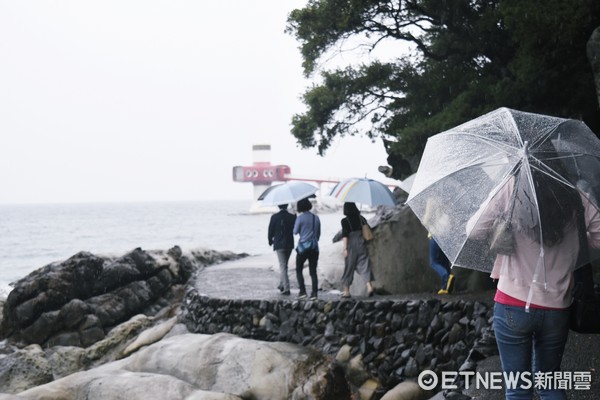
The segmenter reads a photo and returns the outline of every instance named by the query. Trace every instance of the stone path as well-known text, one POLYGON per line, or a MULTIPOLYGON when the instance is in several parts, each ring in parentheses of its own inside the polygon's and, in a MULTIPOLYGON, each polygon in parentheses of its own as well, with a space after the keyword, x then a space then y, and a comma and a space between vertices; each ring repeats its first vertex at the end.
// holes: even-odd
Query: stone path
MULTIPOLYGON (((276 256, 273 252, 272 254, 252 256, 209 266, 199 272, 197 276, 196 287, 199 293, 210 297, 226 299, 252 299, 263 300, 288 299, 293 300, 297 297, 298 289, 294 263, 295 253, 290 257, 288 274, 291 288, 291 296, 284 296, 280 294, 277 288, 279 280, 279 268, 276 256)), ((377 294, 370 298, 366 297, 352 297, 363 300, 391 299, 406 300, 416 300, 433 298, 457 300, 459 296, 439 296, 433 293, 418 293, 407 295, 383 295, 377 294)), ((320 286, 331 286, 325 283, 323 272, 332 270, 331 264, 341 262, 330 247, 324 247, 321 252, 318 269, 320 286)), ((328 288, 319 290, 319 299, 326 301, 340 299, 341 292, 336 289, 328 288)), ((470 300, 491 301, 493 294, 489 292, 461 294, 459 299, 470 300)), ((304 267, 303 274, 308 294, 310 293, 311 282, 307 265, 304 267)), ((335 244, 327 246, 334 247, 335 244)))

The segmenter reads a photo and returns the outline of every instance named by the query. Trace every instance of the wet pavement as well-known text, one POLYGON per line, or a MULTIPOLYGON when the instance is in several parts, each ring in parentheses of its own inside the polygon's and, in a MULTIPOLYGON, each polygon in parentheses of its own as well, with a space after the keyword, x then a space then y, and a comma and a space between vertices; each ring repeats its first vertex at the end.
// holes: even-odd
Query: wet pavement
MULTIPOLYGON (((263 255, 253 256, 206 267, 197 274, 196 287, 199 293, 210 297, 226 299, 282 300, 287 299, 294 300, 298 294, 298 288, 295 270, 294 254, 290 257, 288 274, 291 290, 291 295, 287 296, 282 295, 277 288, 279 281, 279 268, 275 253, 263 255)), ((368 300, 417 300, 433 298, 453 300, 478 300, 492 303, 493 291, 455 295, 440 295, 429 293, 419 293, 403 295, 383 295, 376 292, 373 297, 359 296, 354 296, 353 299, 368 300)), ((323 279, 322 271, 331 270, 330 263, 339 262, 336 258, 330 256, 331 252, 326 248, 321 253, 318 266, 319 280, 319 285, 329 286, 323 279)), ((328 301, 341 300, 341 290, 329 288, 318 290, 319 300, 328 301)), ((311 281, 307 265, 303 270, 303 272, 307 293, 311 294, 311 281)))

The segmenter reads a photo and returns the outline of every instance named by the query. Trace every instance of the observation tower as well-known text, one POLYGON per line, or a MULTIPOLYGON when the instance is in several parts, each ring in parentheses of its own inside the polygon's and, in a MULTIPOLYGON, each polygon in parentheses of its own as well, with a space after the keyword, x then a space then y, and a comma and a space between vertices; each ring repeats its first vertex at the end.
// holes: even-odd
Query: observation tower
MULTIPOLYGON (((291 175, 291 168, 287 165, 282 164, 276 165, 271 165, 270 158, 271 146, 268 144, 257 144, 252 146, 253 162, 252 166, 234 166, 232 171, 233 181, 244 183, 252 183, 254 188, 253 201, 250 212, 272 212, 278 208, 274 207, 261 207, 258 201, 258 197, 269 187, 275 182, 284 182, 292 180, 301 181, 313 182, 317 183, 320 189, 323 183, 337 183, 340 179, 330 178, 332 179, 307 178, 291 175)), ((316 199, 319 201, 321 197, 319 194, 316 199)), ((321 189, 318 193, 322 193, 321 189)))
POLYGON ((289 166, 285 165, 271 165, 270 160, 271 145, 267 144, 258 144, 252 146, 253 162, 252 166, 233 166, 233 181, 238 182, 248 182, 253 184, 254 192, 253 199, 255 203, 252 207, 254 210, 258 198, 267 188, 271 186, 273 182, 280 182, 287 181, 291 171, 289 166))

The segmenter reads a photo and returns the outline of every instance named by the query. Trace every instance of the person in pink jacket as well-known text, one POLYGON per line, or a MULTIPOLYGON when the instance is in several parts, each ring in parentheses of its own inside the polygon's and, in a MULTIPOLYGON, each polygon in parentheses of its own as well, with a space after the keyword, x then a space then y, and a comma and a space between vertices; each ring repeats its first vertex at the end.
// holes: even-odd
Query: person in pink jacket
MULTIPOLYGON (((589 247, 600 247, 600 213, 588 198, 550 176, 533 169, 533 180, 542 228, 519 221, 521 209, 514 207, 514 253, 510 255, 497 254, 491 274, 491 278, 498 279, 493 324, 502 365, 505 374, 522 377, 517 383, 506 387, 506 399, 532 399, 536 372, 553 373, 559 370, 569 330, 569 307, 572 301, 573 273, 576 267, 580 247, 579 238, 580 216, 582 212, 589 247)), ((508 209, 508 205, 514 200, 515 180, 514 176, 491 200, 487 207, 480 209, 467 224, 467 230, 471 238, 486 238, 495 220, 508 209)), ((554 382, 548 389, 537 388, 541 399, 566 399, 565 391, 554 382)), ((525 195, 516 200, 523 201, 525 195)))

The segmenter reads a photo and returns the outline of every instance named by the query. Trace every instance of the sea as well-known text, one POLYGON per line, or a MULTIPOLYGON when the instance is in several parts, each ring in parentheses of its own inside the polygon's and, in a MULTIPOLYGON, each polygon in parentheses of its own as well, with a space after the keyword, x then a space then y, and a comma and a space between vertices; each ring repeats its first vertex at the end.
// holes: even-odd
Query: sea
MULTIPOLYGON (((0 205, 0 298, 6 297, 12 288, 11 283, 23 278, 31 272, 53 262, 65 260, 82 250, 98 255, 118 256, 138 247, 147 250, 166 250, 176 245, 180 246, 184 252, 196 249, 208 249, 258 255, 273 252, 267 241, 267 230, 271 213, 250 213, 251 201, 199 201, 193 202, 88 203, 74 204, 46 204, 0 205)), ((332 240, 334 235, 339 231, 342 211, 330 211, 319 214, 322 225, 321 243, 332 240)))

